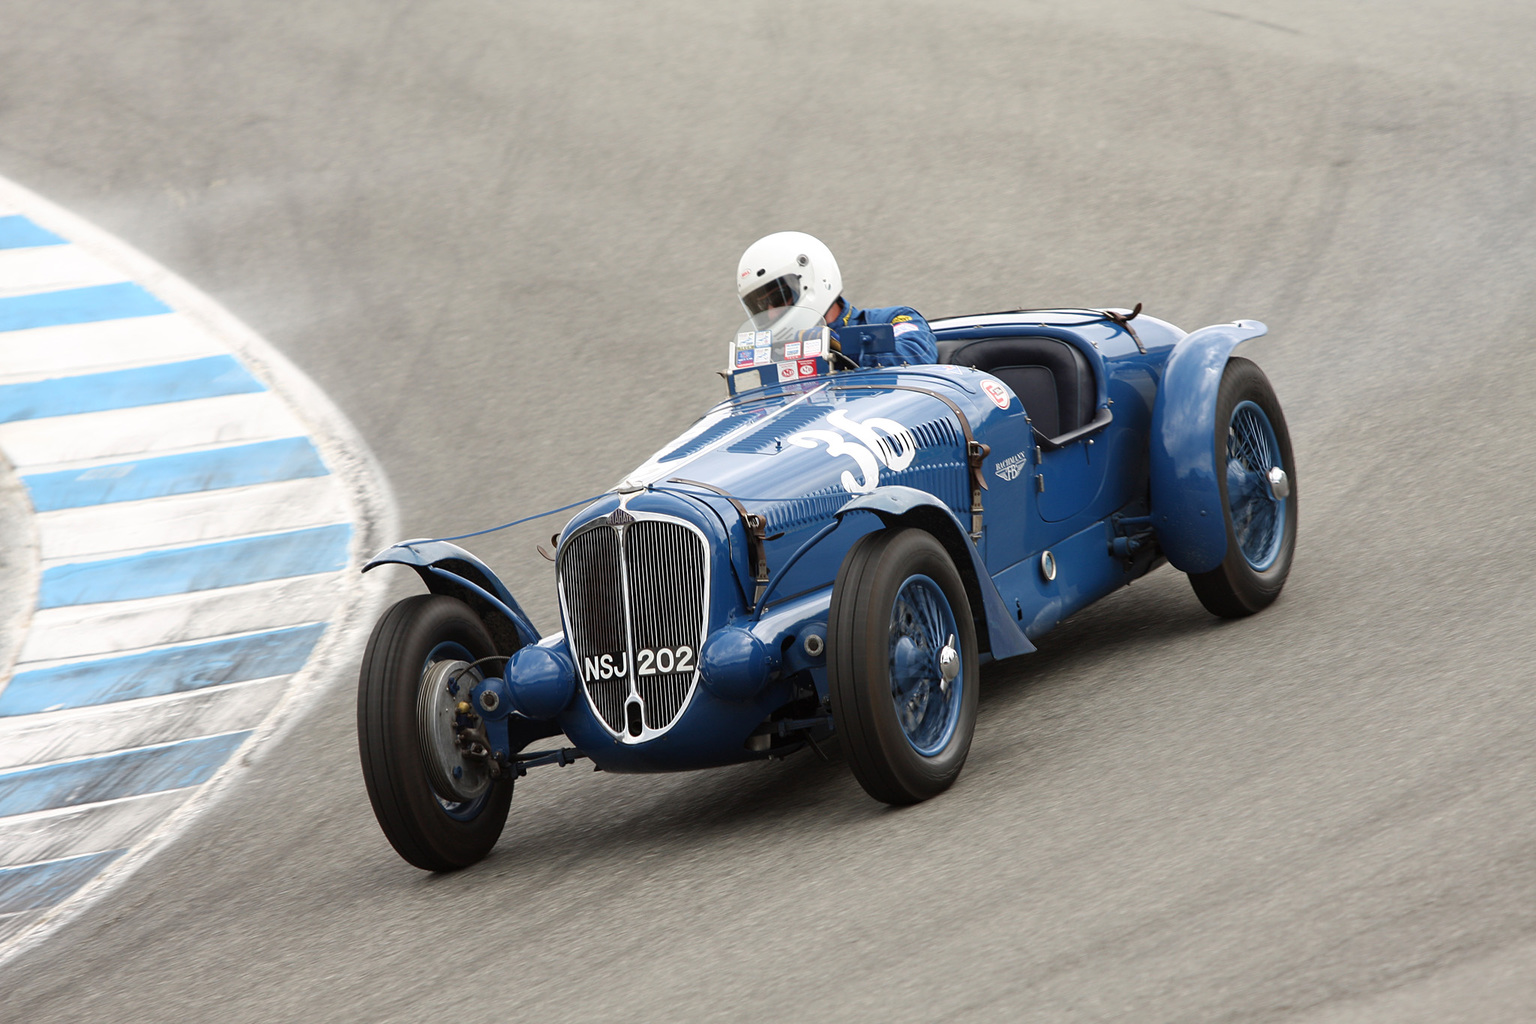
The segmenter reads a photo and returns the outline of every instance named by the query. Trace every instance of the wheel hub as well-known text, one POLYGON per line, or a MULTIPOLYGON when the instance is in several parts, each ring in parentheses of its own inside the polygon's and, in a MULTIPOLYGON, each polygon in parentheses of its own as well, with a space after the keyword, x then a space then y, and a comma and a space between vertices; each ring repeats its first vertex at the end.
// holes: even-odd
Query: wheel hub
POLYGON ((491 785, 486 759, 467 757, 461 745, 461 705, 472 687, 482 680, 479 672, 463 660, 448 659, 430 663, 423 674, 417 702, 418 725, 424 765, 432 788, 441 799, 458 803, 472 801, 486 792, 491 785))
POLYGON ((941 688, 947 689, 948 685, 953 681, 960 671, 960 661, 958 652, 955 646, 955 636, 951 633, 946 644, 939 653, 938 663, 941 680, 941 688))

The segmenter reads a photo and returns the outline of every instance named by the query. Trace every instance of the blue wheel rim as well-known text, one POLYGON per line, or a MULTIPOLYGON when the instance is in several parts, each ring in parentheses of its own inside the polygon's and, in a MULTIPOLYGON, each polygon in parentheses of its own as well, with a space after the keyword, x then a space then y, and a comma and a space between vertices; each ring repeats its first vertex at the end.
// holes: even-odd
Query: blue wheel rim
POLYGON ((959 721, 966 679, 963 657, 959 674, 945 685, 939 672, 939 654, 952 637, 959 643, 954 613, 941 587, 927 575, 917 574, 908 577, 898 590, 891 610, 889 638, 891 697, 898 722, 907 741, 920 756, 931 757, 941 753, 953 737, 959 721))
POLYGON ((1262 572, 1270 568, 1279 556, 1286 527, 1286 501, 1275 497, 1268 476, 1273 468, 1289 471, 1282 463, 1279 444, 1269 419, 1261 407, 1249 400, 1234 407, 1228 429, 1226 478, 1228 500, 1233 532, 1245 560, 1254 571, 1262 572))
MULTIPOLYGON (((432 795, 441 809, 450 817, 460 821, 470 821, 482 811, 489 801, 491 793, 490 789, 469 801, 457 801, 446 799, 433 788, 432 795)), ((434 646, 423 663, 421 673, 423 677, 435 662, 450 660, 457 660, 471 663, 475 661, 475 655, 458 642, 444 641, 434 646)))

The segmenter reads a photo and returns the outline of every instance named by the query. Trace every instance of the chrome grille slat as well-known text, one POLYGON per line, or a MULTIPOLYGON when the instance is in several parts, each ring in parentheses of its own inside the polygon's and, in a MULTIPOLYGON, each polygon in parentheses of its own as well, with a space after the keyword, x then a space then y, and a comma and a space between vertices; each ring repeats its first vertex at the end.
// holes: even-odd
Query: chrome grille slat
POLYGON ((629 689, 628 678, 622 675, 607 679, 591 678, 585 658, 629 651, 629 646, 623 613, 622 584, 618 537, 615 531, 606 527, 584 531, 569 540, 562 553, 560 564, 561 584, 568 612, 567 633, 578 671, 600 717, 614 730, 622 730, 624 725, 624 705, 629 689))
POLYGON ((645 706, 644 725, 651 729, 663 729, 679 715, 697 668, 697 658, 702 630, 703 552, 694 534, 677 524, 656 520, 640 520, 628 528, 625 535, 625 559, 628 567, 635 650, 669 651, 668 662, 677 649, 687 647, 692 653, 689 671, 640 675, 637 664, 636 689, 645 706))
POLYGON ((583 685, 598 716, 613 734, 626 737, 626 703, 636 696, 642 705, 641 723, 646 737, 668 729, 683 712, 698 679, 698 659, 706 625, 708 559, 704 539, 693 527, 673 519, 636 512, 619 527, 600 520, 583 528, 564 543, 559 561, 560 587, 568 640, 583 685), (604 680, 590 671, 597 657, 623 651, 625 674, 604 680), (688 670, 638 675, 641 666, 674 663, 678 649, 687 647, 692 664, 688 670), (651 652, 642 660, 636 656, 642 651, 651 652))

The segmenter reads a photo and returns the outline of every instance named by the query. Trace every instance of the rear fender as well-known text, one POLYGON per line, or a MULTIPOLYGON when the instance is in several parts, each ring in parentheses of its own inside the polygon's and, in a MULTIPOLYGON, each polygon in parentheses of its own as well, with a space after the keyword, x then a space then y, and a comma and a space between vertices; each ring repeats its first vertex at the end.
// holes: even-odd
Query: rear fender
POLYGON ((1219 566, 1226 554, 1227 536, 1214 448, 1216 400, 1225 365, 1236 345, 1267 333, 1266 325, 1248 319, 1209 327, 1191 333, 1178 342, 1166 362, 1153 413, 1150 444, 1150 494, 1152 521, 1160 545, 1172 566, 1186 573, 1203 573, 1219 566))
POLYGON ((979 650, 989 652, 997 660, 1032 652, 1036 649, 1011 615, 964 527, 949 508, 931 494, 911 487, 893 485, 882 487, 850 500, 834 514, 840 520, 850 512, 863 511, 877 515, 885 527, 910 526, 928 531, 945 546, 965 583, 977 626, 979 650))
POLYGON ((446 541, 434 540, 415 540, 397 544, 379 553, 362 568, 363 573, 383 564, 401 564, 414 569, 431 592, 458 598, 470 606, 485 623, 499 651, 508 654, 523 646, 537 643, 540 637, 527 615, 492 570, 470 552, 446 541))

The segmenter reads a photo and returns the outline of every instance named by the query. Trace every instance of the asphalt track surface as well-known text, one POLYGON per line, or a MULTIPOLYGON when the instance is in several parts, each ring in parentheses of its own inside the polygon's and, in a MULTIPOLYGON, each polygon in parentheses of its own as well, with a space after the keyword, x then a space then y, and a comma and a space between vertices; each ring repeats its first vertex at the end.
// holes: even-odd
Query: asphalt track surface
MULTIPOLYGON (((1243 316, 1266 320, 1272 335, 1247 347, 1277 385, 1296 442, 1302 530, 1294 574, 1279 605, 1243 623, 1217 623, 1168 568, 1069 621, 1028 658, 989 669, 976 741, 961 782, 937 801, 895 812, 867 800, 844 765, 811 758, 673 777, 621 777, 550 767, 520 783, 508 831, 492 857, 469 872, 430 878, 397 859, 374 824, 356 763, 350 681, 252 766, 243 783, 119 890, 0 971, 0 1019, 22 1021, 861 1019, 865 1020, 1518 1021, 1536 1016, 1536 742, 1530 694, 1536 595, 1529 568, 1536 394, 1536 6, 1490 0, 798 4, 172 3, 74 4, 10 0, 0 41, 0 172, 98 223, 210 293, 304 368, 352 419, 386 467, 408 536, 460 533, 580 498, 614 482, 722 394, 715 370, 737 317, 729 282, 740 249, 770 229, 809 229, 833 245, 855 303, 909 303, 931 315, 1032 305, 1136 303, 1187 328, 1243 316)), ((552 529, 539 524, 475 543, 548 629, 555 625, 551 571, 532 549, 552 529)))

